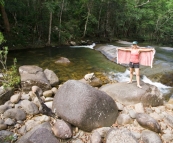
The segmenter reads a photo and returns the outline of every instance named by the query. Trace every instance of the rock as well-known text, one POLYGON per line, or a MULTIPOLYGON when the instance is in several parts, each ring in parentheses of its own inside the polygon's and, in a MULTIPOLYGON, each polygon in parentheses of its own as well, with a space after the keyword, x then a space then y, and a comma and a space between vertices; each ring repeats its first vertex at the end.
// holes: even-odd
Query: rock
POLYGON ((165 103, 167 104, 164 104, 167 109, 173 110, 173 104, 165 103))
POLYGON ((91 82, 94 77, 95 77, 94 73, 88 73, 90 74, 86 74, 84 77, 85 80, 91 82))
POLYGON ((22 102, 21 100, 21 105, 24 110, 25 110, 27 114, 34 115, 39 113, 38 107, 37 107, 35 103, 34 105, 34 103, 27 100, 23 100, 22 102))
MULTIPOLYGON (((31 138, 30 143, 32 139, 34 139, 32 135, 35 133, 36 133, 35 135, 37 134, 38 136, 38 139, 37 137, 35 138, 37 141, 36 143, 50 143, 54 143, 54 142, 52 142, 51 142, 52 141, 51 138, 48 137, 53 137, 52 138, 54 141, 55 137, 52 135, 50 135, 50 133, 52 130, 51 131, 51 127, 49 123, 50 122, 46 122, 44 123, 33 128, 33 129, 22 136, 21 136, 16 143, 29 143, 28 140, 29 142, 29 138, 30 140, 31 138), (43 134, 42 139, 41 139, 39 134, 38 134, 38 131, 40 131, 40 130, 45 130, 42 132, 43 134), (45 131, 47 131, 48 135, 48 136, 45 134, 45 131), (40 142, 38 142, 38 140, 39 138, 40 140, 40 142), (36 129, 41 129, 39 130, 38 130, 36 129), (46 130, 43 129, 48 129, 46 130), (50 140, 50 142, 48 141, 49 140, 50 140), (34 132, 36 131, 37 131, 37 132, 34 132)), ((56 141, 55 143, 58 143, 60 142, 56 139, 57 142, 56 141)))
POLYGON ((46 69, 45 68, 44 73, 46 76, 46 77, 51 85, 52 86, 57 86, 59 82, 59 78, 57 76, 52 70, 46 69))
POLYGON ((36 121, 40 121, 41 123, 50 121, 52 119, 50 117, 45 115, 40 115, 42 116, 38 116, 31 118, 36 121))
POLYGON ((130 124, 134 122, 133 121, 131 117, 129 115, 125 114, 120 114, 117 119, 117 123, 120 125, 130 124))
POLYGON ((4 103, 10 99, 11 95, 13 95, 14 89, 9 87, 4 89, 1 85, 0 90, 0 105, 4 104, 4 103))
POLYGON ((13 109, 8 109, 8 110, 4 112, 4 116, 5 118, 9 118, 19 120, 25 120, 26 118, 26 113, 21 109, 15 109, 11 108, 13 109))
POLYGON ((136 104, 135 105, 135 109, 136 113, 144 113, 144 111, 145 113, 144 108, 142 103, 138 103, 136 104))
POLYGON ((70 41, 70 45, 73 46, 77 45, 76 44, 76 42, 74 41, 70 41))
POLYGON ((52 109, 52 107, 53 101, 51 101, 43 103, 49 108, 52 109))
POLYGON ((63 84, 58 90, 54 98, 53 103, 53 112, 63 119, 64 120, 72 124, 73 125, 78 127, 85 131, 91 131, 99 127, 105 127, 110 126, 115 122, 118 115, 118 110, 116 104, 111 97, 110 97, 105 93, 94 88, 88 85, 78 81, 74 80, 69 80, 63 84))
POLYGON ((27 133, 27 130, 25 125, 23 125, 18 131, 19 134, 23 135, 27 133))
POLYGON ((169 125, 172 129, 173 127, 173 116, 172 116, 168 114, 167 114, 164 119, 165 123, 167 123, 167 125, 169 125))
POLYGON ((108 133, 106 139, 106 143, 138 143, 137 139, 133 136, 129 130, 125 129, 111 129, 108 133))
POLYGON ((144 83, 143 82, 141 83, 142 89, 138 88, 136 85, 136 83, 128 84, 124 82, 120 82, 120 83, 109 84, 103 85, 100 89, 100 90, 105 92, 114 99, 114 100, 119 102, 125 105, 131 105, 139 103, 141 103, 145 106, 158 106, 163 104, 164 99, 162 95, 159 90, 155 86, 144 83))
POLYGON ((70 60, 69 59, 64 57, 60 57, 56 62, 55 60, 55 63, 60 64, 69 64, 70 62, 70 60))
POLYGON ((145 128, 155 132, 158 133, 160 133, 161 129, 159 123, 154 119, 148 115, 144 113, 137 113, 136 115, 136 119, 139 124, 140 125, 145 128))
POLYGON ((21 98, 21 95, 20 94, 16 94, 12 96, 11 95, 10 102, 13 103, 18 103, 21 98))
POLYGON ((103 85, 103 83, 100 78, 94 77, 93 79, 89 81, 84 79, 84 78, 80 80, 79 81, 90 85, 94 87, 99 87, 103 85))
POLYGON ((52 90, 46 90, 48 91, 44 91, 43 94, 44 97, 52 97, 53 94, 52 90))
POLYGON ((167 128, 167 127, 166 123, 162 122, 160 122, 161 129, 164 130, 167 128))
POLYGON ((55 115, 50 108, 47 107, 44 103, 43 99, 41 98, 42 92, 41 94, 41 89, 39 87, 35 86, 32 87, 32 92, 35 94, 38 99, 40 106, 39 104, 39 109, 42 114, 47 115, 53 117, 55 117, 55 115))
POLYGON ((0 142, 3 143, 10 143, 11 141, 10 142, 6 142, 6 140, 9 136, 13 136, 14 134, 14 133, 9 131, 3 130, 1 130, 0 133, 0 142))
POLYGON ((4 124, 9 125, 10 126, 15 125, 15 121, 10 118, 6 118, 4 122, 4 124))
POLYGON ((72 128, 70 124, 62 120, 57 119, 55 123, 52 128, 53 132, 55 136, 61 139, 67 139, 72 137, 73 133, 72 132, 72 128))
POLYGON ((167 142, 171 142, 170 143, 173 141, 173 134, 169 134, 171 133, 167 134, 164 134, 162 135, 162 139, 167 142))
POLYGON ((132 119, 135 119, 136 117, 136 113, 132 108, 130 111, 129 109, 129 114, 132 119))
POLYGON ((22 93, 21 100, 31 100, 30 94, 23 94, 22 93))
POLYGON ((142 130, 142 135, 141 136, 143 143, 162 143, 162 142, 159 135, 154 132, 148 130, 144 130, 143 132, 142 130))
POLYGON ((51 133, 52 132, 45 128, 40 128, 36 130, 28 139, 30 142, 35 143, 59 143, 58 139, 51 133))
POLYGON ((102 143, 102 139, 100 135, 97 131, 93 131, 90 137, 90 143, 102 143))
POLYGON ((35 127, 41 124, 41 122, 37 120, 27 120, 24 126, 25 126, 25 130, 28 132, 29 131, 35 127))
POLYGON ((99 133, 101 137, 106 137, 107 133, 111 128, 112 127, 101 127, 103 128, 98 128, 92 131, 95 131, 99 133))
POLYGON ((54 98, 52 97, 47 97, 47 99, 46 97, 44 101, 46 102, 53 101, 54 98))
POLYGON ((155 112, 148 114, 153 118, 158 121, 162 121, 164 117, 162 114, 159 114, 155 112))
POLYGON ((118 108, 119 111, 121 111, 125 108, 124 107, 121 103, 117 102, 116 103, 116 104, 118 108))
POLYGON ((0 114, 2 114, 7 110, 11 108, 9 105, 1 105, 0 108, 0 114))
POLYGON ((140 139, 141 137, 141 136, 140 132, 132 131, 131 130, 132 135, 137 139, 140 139))
POLYGON ((51 89, 51 86, 43 71, 43 69, 37 66, 33 65, 27 65, 19 67, 19 71, 21 78, 21 84, 23 91, 28 92, 32 89, 30 88, 35 85, 41 88, 43 91, 51 89))
POLYGON ((55 95, 58 90, 56 87, 54 87, 51 89, 54 95, 55 95))
POLYGON ((5 124, 0 124, 0 132, 2 130, 6 130, 8 126, 5 124))

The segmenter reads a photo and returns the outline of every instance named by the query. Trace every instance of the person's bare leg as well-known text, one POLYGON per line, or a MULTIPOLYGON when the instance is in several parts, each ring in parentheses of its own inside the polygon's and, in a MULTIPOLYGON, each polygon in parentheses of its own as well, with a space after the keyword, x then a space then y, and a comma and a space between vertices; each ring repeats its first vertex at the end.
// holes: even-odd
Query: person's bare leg
POLYGON ((137 87, 142 88, 140 84, 140 75, 139 68, 135 68, 136 77, 137 83, 137 87))
POLYGON ((133 68, 130 68, 130 81, 126 83, 132 83, 133 74, 134 70, 133 68))

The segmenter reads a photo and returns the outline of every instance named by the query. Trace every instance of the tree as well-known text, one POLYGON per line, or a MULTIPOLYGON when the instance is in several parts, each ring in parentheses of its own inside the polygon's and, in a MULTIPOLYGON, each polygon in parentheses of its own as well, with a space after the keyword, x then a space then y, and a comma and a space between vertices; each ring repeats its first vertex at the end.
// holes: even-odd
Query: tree
POLYGON ((4 4, 3 0, 1 0, 0 3, 0 8, 2 16, 4 22, 5 32, 8 32, 6 33, 10 32, 10 26, 7 14, 6 13, 4 6, 4 4))

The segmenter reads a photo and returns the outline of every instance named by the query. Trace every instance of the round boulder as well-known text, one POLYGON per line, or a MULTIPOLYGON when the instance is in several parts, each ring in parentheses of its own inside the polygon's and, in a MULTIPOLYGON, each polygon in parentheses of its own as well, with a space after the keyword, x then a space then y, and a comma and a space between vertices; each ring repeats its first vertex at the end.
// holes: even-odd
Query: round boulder
POLYGON ((54 98, 53 103, 53 111, 64 120, 80 128, 85 131, 91 131, 94 129, 99 127, 110 126, 115 122, 118 115, 118 110, 116 104, 113 99, 104 92, 101 91, 92 87, 92 86, 88 85, 76 80, 69 80, 63 84, 58 90, 54 98))

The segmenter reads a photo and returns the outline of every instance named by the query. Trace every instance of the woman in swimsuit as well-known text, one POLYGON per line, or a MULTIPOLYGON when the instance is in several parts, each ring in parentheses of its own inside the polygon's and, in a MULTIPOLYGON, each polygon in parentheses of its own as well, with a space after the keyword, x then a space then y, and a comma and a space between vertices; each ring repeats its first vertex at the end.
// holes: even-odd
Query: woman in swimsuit
POLYGON ((130 51, 131 53, 129 66, 130 68, 130 81, 127 83, 132 83, 133 73, 135 69, 137 83, 137 87, 142 88, 140 84, 140 79, 139 64, 139 56, 140 52, 151 51, 155 49, 140 49, 138 45, 137 46, 137 41, 135 41, 131 44, 133 44, 131 48, 126 48, 128 49, 124 48, 117 48, 125 51, 130 51))

